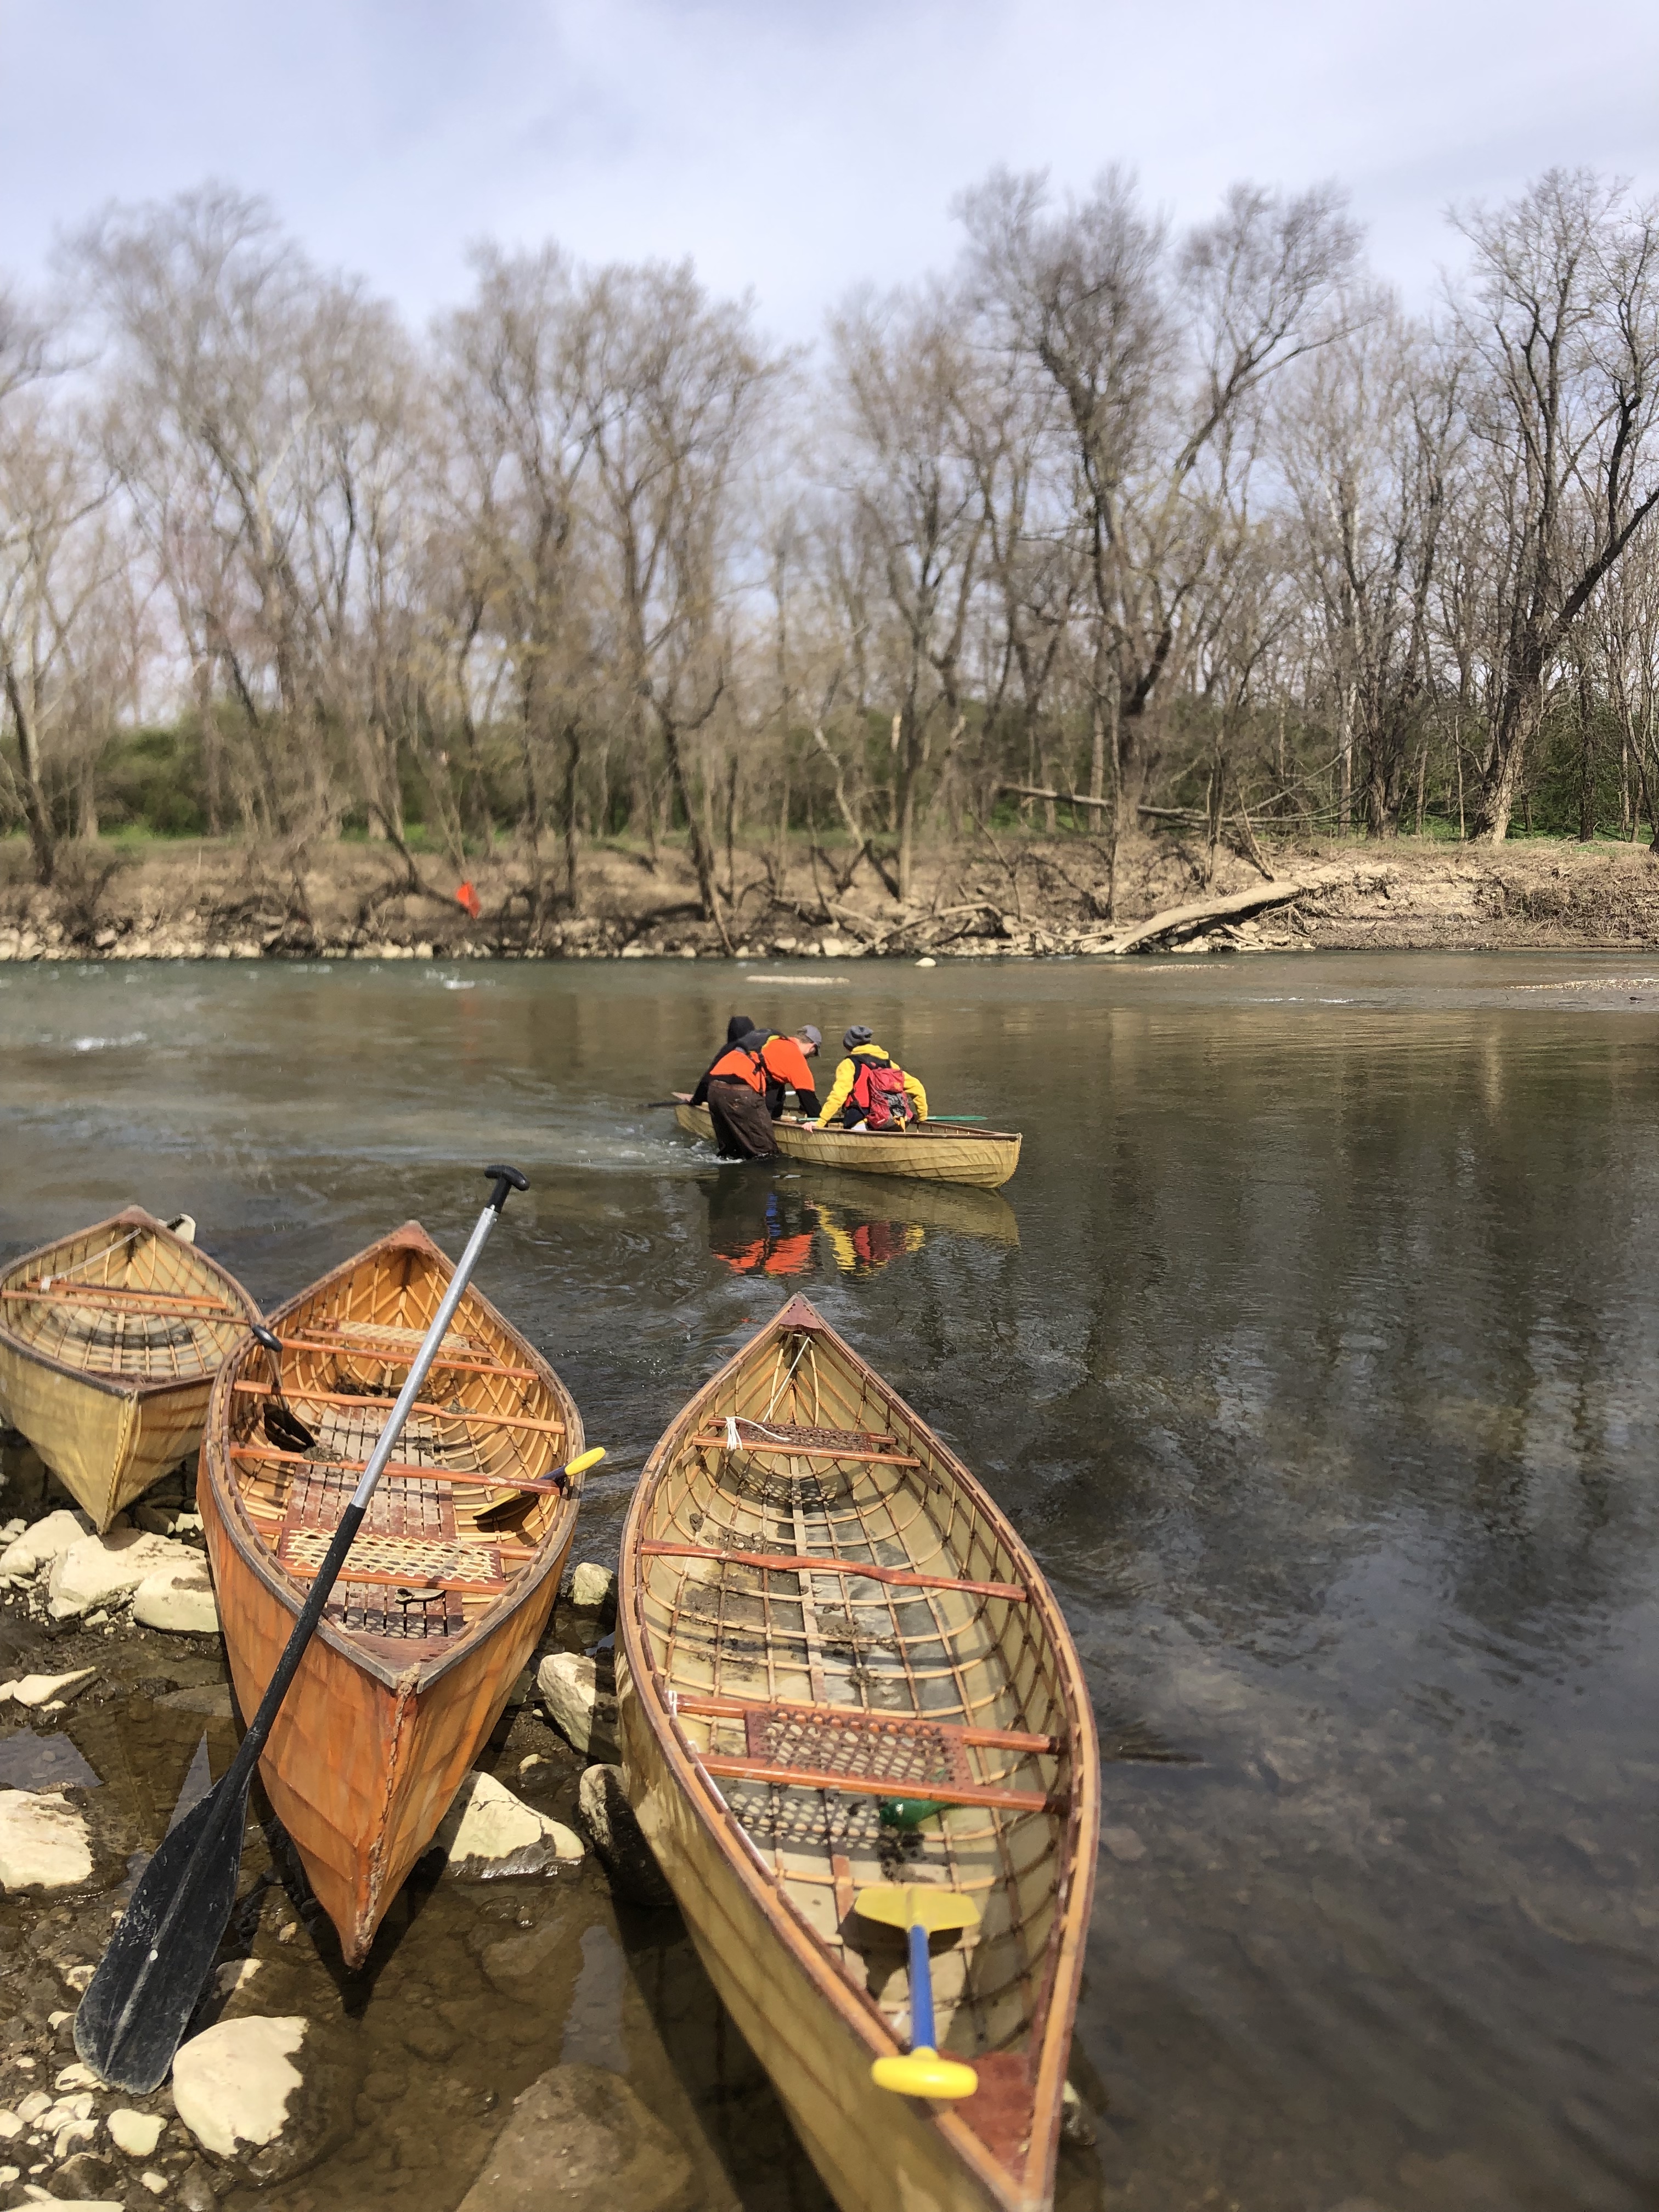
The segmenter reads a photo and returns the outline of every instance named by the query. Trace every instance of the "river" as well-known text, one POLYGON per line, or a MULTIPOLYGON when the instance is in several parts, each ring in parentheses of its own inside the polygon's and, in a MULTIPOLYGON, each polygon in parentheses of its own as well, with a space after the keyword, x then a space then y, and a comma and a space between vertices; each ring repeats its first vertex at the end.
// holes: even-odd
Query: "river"
MULTIPOLYGON (((1106 1826, 1073 2070, 1097 2138, 1062 2155, 1061 2204, 1251 2212, 1638 2212, 1659 2192, 1659 1901, 1652 1827, 1659 1771, 1659 958, 1621 955, 1326 955, 999 965, 619 963, 12 966, 0 972, 0 1254, 137 1201, 197 1215, 201 1240, 270 1304, 410 1215, 457 1251, 498 1158, 531 1176, 486 1255, 479 1283, 558 1367, 611 1458, 589 1485, 574 1558, 613 1560, 632 1476, 677 1405, 791 1289, 801 1288, 976 1468, 1035 1550, 1074 1630, 1101 1723, 1106 1826), (1000 1198, 767 1168, 717 1170, 647 1102, 696 1075, 737 1009, 781 1027, 863 1021, 927 1082, 933 1106, 1024 1130, 1021 1170, 1000 1198)), ((476 2008, 501 2098, 572 2051, 627 2070, 694 2134, 705 2202, 819 2212, 823 2196, 674 1929, 612 1908, 590 1885, 566 1950, 510 2034, 476 2008)), ((413 2184, 396 2145, 326 2162, 270 2204, 453 2206, 489 2140, 456 2123, 413 2184)), ((480 1946, 466 1917, 506 1909, 486 1896, 422 1913, 351 2018, 371 2043, 399 2004, 441 2002, 480 1946)), ((380 2063, 385 2101, 428 2093, 406 2054, 380 2063)))

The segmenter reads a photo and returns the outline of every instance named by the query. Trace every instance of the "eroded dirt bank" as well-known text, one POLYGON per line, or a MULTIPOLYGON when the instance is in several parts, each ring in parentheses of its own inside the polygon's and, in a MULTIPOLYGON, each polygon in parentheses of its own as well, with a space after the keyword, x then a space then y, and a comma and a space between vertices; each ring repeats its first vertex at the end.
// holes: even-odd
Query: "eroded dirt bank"
POLYGON ((1148 948, 1523 949, 1659 945, 1659 862, 1641 846, 1526 840, 1500 848, 1396 843, 1267 848, 1261 867, 1224 850, 1211 871, 1205 851, 1166 840, 1139 840, 1121 855, 1115 915, 1109 910, 1103 848, 1074 839, 975 845, 926 858, 908 902, 897 902, 871 862, 848 854, 738 852, 722 886, 720 921, 705 919, 686 854, 665 847, 657 857, 614 846, 583 852, 575 908, 525 856, 506 853, 471 865, 477 915, 458 902, 451 871, 428 857, 408 865, 387 847, 345 844, 314 850, 286 867, 240 842, 66 850, 53 888, 35 885, 19 840, 0 848, 0 960, 255 957, 621 957, 658 956, 988 957, 1106 953, 1148 948))

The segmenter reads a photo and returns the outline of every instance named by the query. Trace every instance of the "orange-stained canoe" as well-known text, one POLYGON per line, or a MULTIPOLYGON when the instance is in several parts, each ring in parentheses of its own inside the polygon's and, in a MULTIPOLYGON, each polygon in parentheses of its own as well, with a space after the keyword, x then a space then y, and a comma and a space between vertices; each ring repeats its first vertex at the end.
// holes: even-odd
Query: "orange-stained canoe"
MULTIPOLYGON (((477 1527, 478 1516, 514 1498, 517 1479, 547 1476, 582 1449, 582 1425, 570 1394, 532 1346, 469 1285, 421 1396, 441 1411, 412 1414, 274 1728, 260 1765, 263 1782, 354 1966, 366 1957, 382 1914, 434 1834, 544 1631, 575 1529, 577 1498, 546 1492, 523 1497, 509 1532, 477 1527)), ((270 1364, 251 1339, 224 1364, 213 1393, 198 1487, 233 1678, 242 1712, 252 1712, 274 1669, 320 1559, 453 1270, 420 1224, 409 1222, 270 1316, 283 1343, 282 1383, 288 1407, 319 1438, 308 1457, 273 1447, 263 1430, 270 1364)))
POLYGON ((1089 1918, 1100 1818, 1098 1754, 1091 1705, 1072 1636, 1031 1556, 973 1474, 802 1298, 796 1297, 690 1401, 651 1453, 623 1536, 618 1621, 620 1723, 629 1792, 718 1992, 764 2066, 841 2212, 1038 2212, 1051 2204, 1065 2081, 1089 1918), (957 2106, 907 2100, 875 2087, 870 2064, 908 2043, 908 1976, 902 1946, 853 1910, 859 1890, 898 1879, 964 1890, 980 1908, 978 1926, 933 1958, 939 2049, 978 2070, 977 2093, 957 2106), (902 1844, 878 1807, 901 1795, 943 1806, 902 1844))

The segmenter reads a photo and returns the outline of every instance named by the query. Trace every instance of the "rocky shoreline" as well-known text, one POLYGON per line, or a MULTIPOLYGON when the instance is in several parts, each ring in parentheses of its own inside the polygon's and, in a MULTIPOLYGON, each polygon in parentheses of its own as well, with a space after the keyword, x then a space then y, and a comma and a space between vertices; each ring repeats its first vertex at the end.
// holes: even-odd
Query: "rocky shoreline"
POLYGON ((605 1633, 614 1613, 614 1575, 592 1562, 577 1566, 483 1762, 465 1784, 362 1977, 349 1975, 278 1825, 256 1798, 231 1932, 167 2086, 146 2097, 107 2089, 76 2057, 73 2013, 134 1880, 176 1809, 195 1801, 228 1760, 236 1729, 188 1466, 174 1471, 100 1538, 18 1433, 0 1433, 0 1945, 7 1988, 0 2075, 0 2202, 203 2211, 258 2203, 295 2212, 377 2203, 505 2212, 549 2195, 556 2142, 587 2180, 560 2204, 672 2212, 692 2194, 695 2154, 619 2072, 564 2054, 556 2007, 544 2028, 527 2012, 617 1911, 661 1915, 671 1901, 622 1789, 605 1633), (417 1963, 416 1916, 444 1947, 417 1963))
POLYGON ((625 959, 656 957, 975 959, 1109 957, 1127 951, 1607 948, 1659 945, 1659 861, 1638 845, 1525 840, 1497 849, 1416 842, 1275 848, 1252 860, 1142 839, 1121 860, 1117 899, 1109 899, 1097 848, 1074 841, 998 849, 997 866, 935 857, 903 905, 867 879, 786 896, 776 868, 751 870, 716 922, 705 919, 681 857, 598 851, 585 860, 578 912, 509 857, 477 864, 477 915, 427 880, 389 873, 383 848, 337 847, 280 882, 234 844, 153 851, 132 866, 70 869, 51 891, 0 875, 0 963, 77 961, 625 959))

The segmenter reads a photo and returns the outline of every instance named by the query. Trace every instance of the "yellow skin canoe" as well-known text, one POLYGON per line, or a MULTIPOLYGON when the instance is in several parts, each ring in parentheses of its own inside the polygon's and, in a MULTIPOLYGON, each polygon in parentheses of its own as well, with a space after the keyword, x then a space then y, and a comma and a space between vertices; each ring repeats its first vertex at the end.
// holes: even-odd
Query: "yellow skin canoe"
POLYGON ((135 1207, 25 1255, 0 1275, 0 1403, 100 1531, 168 1469, 196 1450, 203 1435, 213 1379, 226 1355, 260 1316, 256 1303, 228 1272, 142 1209, 135 1207))
MULTIPOLYGON (((528 1493, 507 1534, 479 1528, 478 1516, 513 1498, 516 1479, 547 1476, 582 1450, 582 1423, 568 1390, 533 1348, 470 1285, 274 1727, 260 1766, 264 1787, 337 1931, 347 1965, 362 1964, 384 1911, 433 1836, 543 1633, 575 1530, 577 1498, 528 1493)), ((263 1426, 270 1378, 267 1355, 249 1340, 225 1364, 214 1389, 198 1486, 231 1671, 241 1711, 253 1711, 284 1647, 319 1560, 453 1270, 418 1224, 408 1223, 270 1316, 280 1340, 285 1403, 319 1437, 313 1455, 284 1454, 263 1426)))
POLYGON ((1062 2098, 1090 1911, 1100 1815, 1098 1754, 1091 1707, 1072 1638, 1030 1555, 969 1471, 799 1297, 691 1400, 648 1458, 623 1536, 617 1682, 627 1789, 716 1989, 772 2080, 841 2212, 1042 2212, 1051 2205, 1062 2098), (938 2048, 977 2070, 976 2094, 957 2105, 923 2103, 876 2088, 871 2063, 908 2047, 910 2006, 902 1939, 854 1913, 857 1892, 895 1879, 965 1891, 980 1910, 977 1927, 933 1953, 938 2048), (880 1820, 874 1786, 953 1801, 902 1843, 880 1820), (878 1568, 866 1577, 776 1564, 805 1552, 878 1568))
MULTIPOLYGON (((818 1129, 814 1125, 785 1117, 773 1125, 780 1152, 791 1159, 866 1173, 994 1189, 1008 1182, 1018 1165, 1022 1140, 1020 1133, 948 1128, 933 1121, 913 1125, 902 1134, 843 1129, 818 1129)), ((688 1097, 675 1103, 676 1124, 686 1133, 714 1142, 713 1124, 706 1107, 692 1107, 688 1097)))

